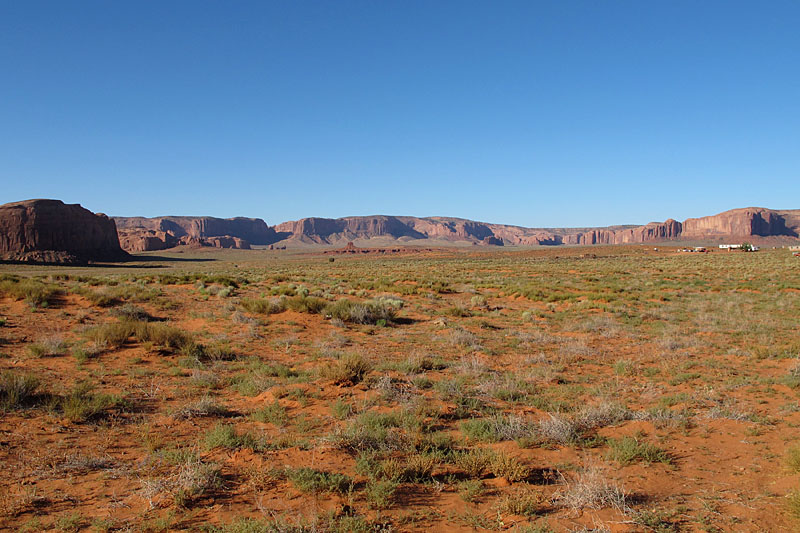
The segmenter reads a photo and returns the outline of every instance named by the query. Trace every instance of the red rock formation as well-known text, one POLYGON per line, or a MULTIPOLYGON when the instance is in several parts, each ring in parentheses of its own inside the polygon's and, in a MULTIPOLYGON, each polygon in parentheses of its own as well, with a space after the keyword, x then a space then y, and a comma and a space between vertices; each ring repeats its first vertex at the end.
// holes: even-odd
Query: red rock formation
POLYGON ((217 237, 211 237, 204 239, 204 240, 207 245, 219 248, 248 249, 252 249, 250 245, 247 241, 237 237, 227 236, 221 236, 217 237))
POLYGON ((121 249, 114 221, 103 214, 95 214, 77 204, 65 204, 58 200, 37 199, 0 205, 0 255, 4 260, 26 261, 63 262, 112 261, 128 259, 128 255, 121 249))
POLYGON ((181 242, 175 236, 170 233, 162 231, 150 230, 142 228, 134 228, 132 229, 122 229, 118 230, 121 247, 128 252, 134 253, 139 252, 164 250, 178 245, 181 242))
POLYGON ((239 217, 228 219, 223 219, 212 217, 193 217, 170 216, 153 218, 137 217, 113 217, 120 229, 127 229, 142 228, 155 231, 167 232, 178 238, 185 237, 190 237, 194 239, 207 239, 211 237, 231 237, 240 239, 251 244, 262 245, 267 245, 278 241, 279 239, 274 229, 269 227, 262 219, 239 217))
POLYGON ((731 210, 712 216, 688 219, 684 222, 682 236, 686 238, 698 238, 724 236, 798 236, 798 227, 787 226, 787 217, 791 221, 791 211, 783 215, 779 212, 762 208, 745 208, 731 210))

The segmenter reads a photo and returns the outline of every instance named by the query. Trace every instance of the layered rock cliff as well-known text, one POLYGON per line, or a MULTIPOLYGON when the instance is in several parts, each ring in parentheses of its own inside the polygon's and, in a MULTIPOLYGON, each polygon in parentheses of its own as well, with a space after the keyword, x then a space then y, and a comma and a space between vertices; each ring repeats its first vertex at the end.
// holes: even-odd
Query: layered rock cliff
POLYGON ((119 229, 123 248, 132 252, 159 250, 170 248, 181 244, 193 246, 211 246, 225 248, 249 249, 251 244, 265 245, 274 243, 279 239, 274 229, 270 227, 261 219, 240 217, 225 219, 209 217, 169 216, 152 218, 138 217, 113 217, 119 229))
POLYGON ((168 216, 155 218, 135 217, 113 217, 119 229, 126 229, 143 228, 149 230, 167 232, 178 238, 186 236, 196 239, 204 239, 212 237, 233 237, 247 241, 252 244, 263 245, 270 244, 278 240, 275 230, 267 225, 263 219, 239 217, 224 219, 211 217, 168 216))
POLYGON ((65 204, 59 200, 37 199, 0 205, 0 258, 13 261, 76 263, 91 261, 110 261, 123 260, 129 257, 120 246, 115 222, 103 214, 95 214, 77 204, 65 204))
POLYGON ((303 243, 336 244, 358 239, 385 238, 401 240, 430 239, 455 242, 462 241, 490 245, 553 245, 632 244, 675 240, 707 239, 713 237, 797 237, 800 233, 800 210, 780 211, 758 208, 734 209, 714 216, 686 220, 682 223, 672 219, 639 226, 615 226, 604 228, 532 228, 477 222, 463 219, 442 217, 369 216, 334 219, 308 218, 281 224, 275 227, 280 238, 303 243))
POLYGON ((798 211, 776 211, 763 208, 744 208, 727 211, 713 216, 687 219, 684 223, 682 234, 683 238, 699 238, 725 236, 763 236, 786 236, 797 237, 800 229, 800 222, 796 219, 798 211))

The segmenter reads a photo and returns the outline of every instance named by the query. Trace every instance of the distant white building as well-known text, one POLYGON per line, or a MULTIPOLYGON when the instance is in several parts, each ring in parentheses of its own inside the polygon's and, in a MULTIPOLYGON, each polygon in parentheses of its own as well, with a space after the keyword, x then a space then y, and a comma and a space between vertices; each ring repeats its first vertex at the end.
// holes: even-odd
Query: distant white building
POLYGON ((794 251, 800 251, 800 245, 797 245, 793 246, 789 246, 788 249, 794 251))
POLYGON ((721 249, 731 250, 734 249, 741 249, 743 245, 739 244, 720 244, 719 247, 721 249))

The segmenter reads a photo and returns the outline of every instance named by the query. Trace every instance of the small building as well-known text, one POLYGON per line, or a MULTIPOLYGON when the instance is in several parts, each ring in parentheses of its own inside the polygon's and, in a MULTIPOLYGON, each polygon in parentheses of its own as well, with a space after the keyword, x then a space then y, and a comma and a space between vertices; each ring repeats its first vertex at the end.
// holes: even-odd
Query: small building
POLYGON ((718 248, 723 249, 730 251, 731 250, 737 249, 741 249, 743 245, 739 244, 720 244, 718 248))
POLYGON ((792 251, 800 251, 800 245, 795 245, 793 246, 789 246, 788 249, 792 251))

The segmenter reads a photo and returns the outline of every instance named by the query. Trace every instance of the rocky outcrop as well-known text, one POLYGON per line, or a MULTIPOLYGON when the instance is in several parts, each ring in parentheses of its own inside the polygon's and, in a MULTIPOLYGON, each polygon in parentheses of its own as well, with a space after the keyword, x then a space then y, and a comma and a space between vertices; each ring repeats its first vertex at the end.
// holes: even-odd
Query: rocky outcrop
POLYGON ((286 234, 304 242, 324 244, 330 244, 342 241, 350 241, 360 238, 389 237, 395 239, 407 238, 412 239, 425 239, 426 235, 415 230, 396 217, 377 215, 379 216, 351 217, 336 219, 331 219, 312 217, 277 225, 274 229, 280 234, 286 234))
POLYGON ((169 231, 150 230, 142 228, 119 229, 120 243, 123 249, 131 253, 163 250, 175 247, 180 245, 198 248, 207 247, 242 249, 251 249, 250 243, 243 239, 227 235, 202 238, 185 235, 178 237, 169 231))
POLYGON ((198 240, 208 239, 214 237, 239 239, 250 244, 261 245, 269 245, 279 240, 275 230, 267 225, 262 219, 240 217, 225 219, 206 217, 167 216, 154 218, 136 217, 114 217, 119 230, 143 229, 160 232, 168 233, 177 238, 187 237, 198 240))
POLYGON ((699 238, 735 236, 739 237, 760 236, 786 236, 797 237, 800 228, 792 216, 792 212, 780 212, 762 208, 746 208, 727 211, 716 215, 698 218, 691 218, 684 221, 682 236, 686 238, 699 238))
POLYGON ((241 249, 251 249, 250 243, 246 240, 231 236, 227 236, 210 237, 202 240, 209 246, 220 248, 241 249))
POLYGON ((176 246, 180 244, 180 240, 169 232, 160 231, 141 228, 135 228, 133 229, 122 229, 118 230, 119 238, 121 247, 128 252, 134 253, 139 252, 164 250, 176 246))
POLYGON ((95 214, 77 204, 65 204, 58 200, 36 199, 0 205, 0 256, 3 260, 57 263, 84 263, 90 261, 116 261, 130 258, 120 247, 115 222, 103 214, 95 214))
POLYGON ((350 217, 338 219, 309 218, 281 224, 275 227, 281 237, 305 243, 333 244, 356 239, 387 237, 399 240, 424 239, 457 242, 463 241, 477 244, 538 245, 557 245, 632 244, 715 237, 734 237, 773 236, 796 237, 800 234, 800 211, 778 211, 760 208, 749 208, 729 211, 715 216, 688 220, 683 223, 672 219, 639 226, 615 226, 603 228, 531 228, 478 222, 462 219, 442 217, 350 217))

